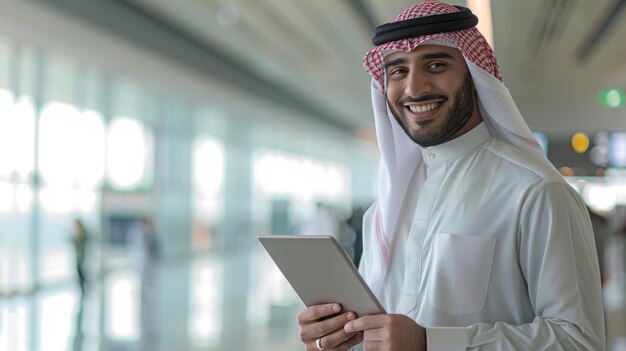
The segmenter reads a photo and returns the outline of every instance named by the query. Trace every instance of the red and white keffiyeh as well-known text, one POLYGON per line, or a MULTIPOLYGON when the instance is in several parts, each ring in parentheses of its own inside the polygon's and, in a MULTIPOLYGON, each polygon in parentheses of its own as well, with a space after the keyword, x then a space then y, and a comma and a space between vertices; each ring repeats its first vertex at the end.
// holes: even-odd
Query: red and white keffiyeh
MULTIPOLYGON (((372 75, 373 79, 383 87, 384 72, 383 67, 385 53, 401 50, 407 52, 411 51, 424 42, 429 40, 436 41, 440 40, 453 42, 467 60, 471 61, 484 70, 488 72, 502 82, 502 77, 497 62, 496 58, 492 49, 477 28, 474 27, 463 30, 444 33, 440 33, 404 39, 387 43, 376 47, 369 51, 363 58, 363 64, 366 71, 372 75)), ((453 6, 437 1, 426 1, 414 5, 403 11, 392 20, 391 23, 427 16, 445 14, 455 12, 459 12, 459 10, 453 6)))
MULTIPOLYGON (((388 109, 385 93, 385 77, 383 65, 385 55, 400 50, 408 52, 420 45, 428 44, 450 46, 460 50, 466 61, 478 93, 479 107, 484 122, 493 137, 518 147, 534 154, 550 164, 519 111, 503 81, 493 50, 477 29, 474 27, 457 31, 425 35, 389 42, 376 47, 368 52, 363 59, 364 69, 372 75, 372 99, 378 143, 381 154, 378 179, 378 200, 375 211, 370 214, 374 216, 371 229, 364 233, 364 244, 370 247, 374 257, 367 257, 368 265, 359 268, 375 294, 380 296, 390 262, 394 237, 400 222, 412 220, 412 214, 401 215, 401 207, 406 194, 409 182, 417 167, 424 167, 420 147, 409 138, 388 109)), ((457 8, 442 2, 430 0, 418 3, 403 11, 391 21, 393 22, 433 15, 459 12, 457 8)))

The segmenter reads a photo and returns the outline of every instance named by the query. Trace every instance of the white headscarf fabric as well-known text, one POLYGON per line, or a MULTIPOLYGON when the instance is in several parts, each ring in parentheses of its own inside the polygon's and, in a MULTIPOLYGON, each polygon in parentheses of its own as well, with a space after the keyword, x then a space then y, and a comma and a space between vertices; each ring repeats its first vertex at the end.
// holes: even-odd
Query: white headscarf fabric
MULTIPOLYGON (((430 44, 454 47, 460 50, 467 64, 478 94, 479 107, 484 123, 493 137, 532 153, 545 162, 546 166, 552 167, 515 104, 508 90, 504 84, 492 49, 475 27, 459 31, 435 34, 400 40, 380 45, 366 54, 363 60, 365 68, 373 77, 371 91, 377 137, 381 156, 378 179, 378 201, 375 210, 375 233, 364 233, 364 244, 379 248, 371 250, 375 255, 363 273, 366 280, 376 295, 380 296, 388 270, 393 242, 399 224, 412 218, 400 218, 401 208, 410 181, 416 169, 424 166, 420 147, 409 138, 389 110, 385 94, 384 55, 400 50, 408 52, 420 45, 430 44)), ((459 11, 455 7, 438 1, 425 1, 412 6, 397 16, 392 22, 431 15, 459 11)), ((423 178, 418 186, 423 184, 423 178)))

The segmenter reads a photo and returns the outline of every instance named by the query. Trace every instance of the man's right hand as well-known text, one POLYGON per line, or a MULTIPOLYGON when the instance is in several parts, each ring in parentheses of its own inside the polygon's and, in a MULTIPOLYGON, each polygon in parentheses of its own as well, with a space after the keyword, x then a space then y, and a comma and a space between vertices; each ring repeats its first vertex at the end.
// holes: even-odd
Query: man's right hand
POLYGON ((316 339, 320 339, 319 343, 322 350, 333 351, 345 351, 361 342, 363 338, 362 334, 356 333, 346 333, 343 326, 348 322, 356 318, 355 312, 347 312, 340 314, 341 308, 339 304, 334 303, 332 304, 316 305, 307 308, 300 312, 297 319, 300 327, 300 339, 305 345, 305 351, 319 351, 316 339))

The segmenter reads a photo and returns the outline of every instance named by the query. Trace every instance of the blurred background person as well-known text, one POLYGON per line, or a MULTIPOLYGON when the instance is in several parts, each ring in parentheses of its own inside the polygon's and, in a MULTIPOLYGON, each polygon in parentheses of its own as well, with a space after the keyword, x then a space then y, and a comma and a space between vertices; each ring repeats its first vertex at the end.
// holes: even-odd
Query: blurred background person
POLYGON ((355 235, 354 246, 354 256, 353 261, 358 268, 363 249, 362 236, 362 223, 365 210, 363 210, 369 206, 355 206, 350 216, 346 221, 349 227, 351 228, 355 235))
POLYGON ((86 270, 86 256, 88 237, 87 231, 81 219, 75 218, 73 222, 73 229, 72 242, 75 253, 75 265, 78 281, 81 291, 81 297, 84 298, 87 283, 86 270))
POLYGON ((130 227, 128 237, 131 260, 140 282, 139 288, 140 304, 139 308, 140 330, 140 342, 138 348, 140 350, 154 350, 158 344, 158 299, 159 295, 158 282, 158 276, 160 252, 158 240, 151 219, 147 217, 143 217, 142 219, 130 227))
POLYGON ((75 324, 75 328, 73 342, 73 351, 81 351, 84 337, 83 330, 83 319, 85 307, 85 296, 86 294, 88 281, 87 276, 87 267, 86 263, 88 240, 89 236, 84 224, 80 218, 75 218, 73 222, 73 233, 71 238, 75 254, 75 266, 81 293, 76 313, 75 324))

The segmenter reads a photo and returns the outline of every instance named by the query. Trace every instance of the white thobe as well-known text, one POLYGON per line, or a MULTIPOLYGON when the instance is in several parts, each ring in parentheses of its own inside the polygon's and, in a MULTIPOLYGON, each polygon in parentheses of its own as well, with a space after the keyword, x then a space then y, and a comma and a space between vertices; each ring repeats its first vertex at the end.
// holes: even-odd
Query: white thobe
MULTIPOLYGON (((603 309, 598 264, 590 221, 583 201, 555 170, 546 166, 527 153, 491 137, 483 123, 470 132, 445 144, 422 149, 425 166, 417 169, 408 189, 419 189, 405 198, 400 217, 410 218, 398 226, 392 247, 388 274, 379 298, 388 313, 401 313, 410 317, 427 330, 428 350, 603 350, 605 341, 603 309)), ((374 204, 364 218, 364 252, 360 270, 366 279, 372 264, 372 250, 376 250, 374 204)))

